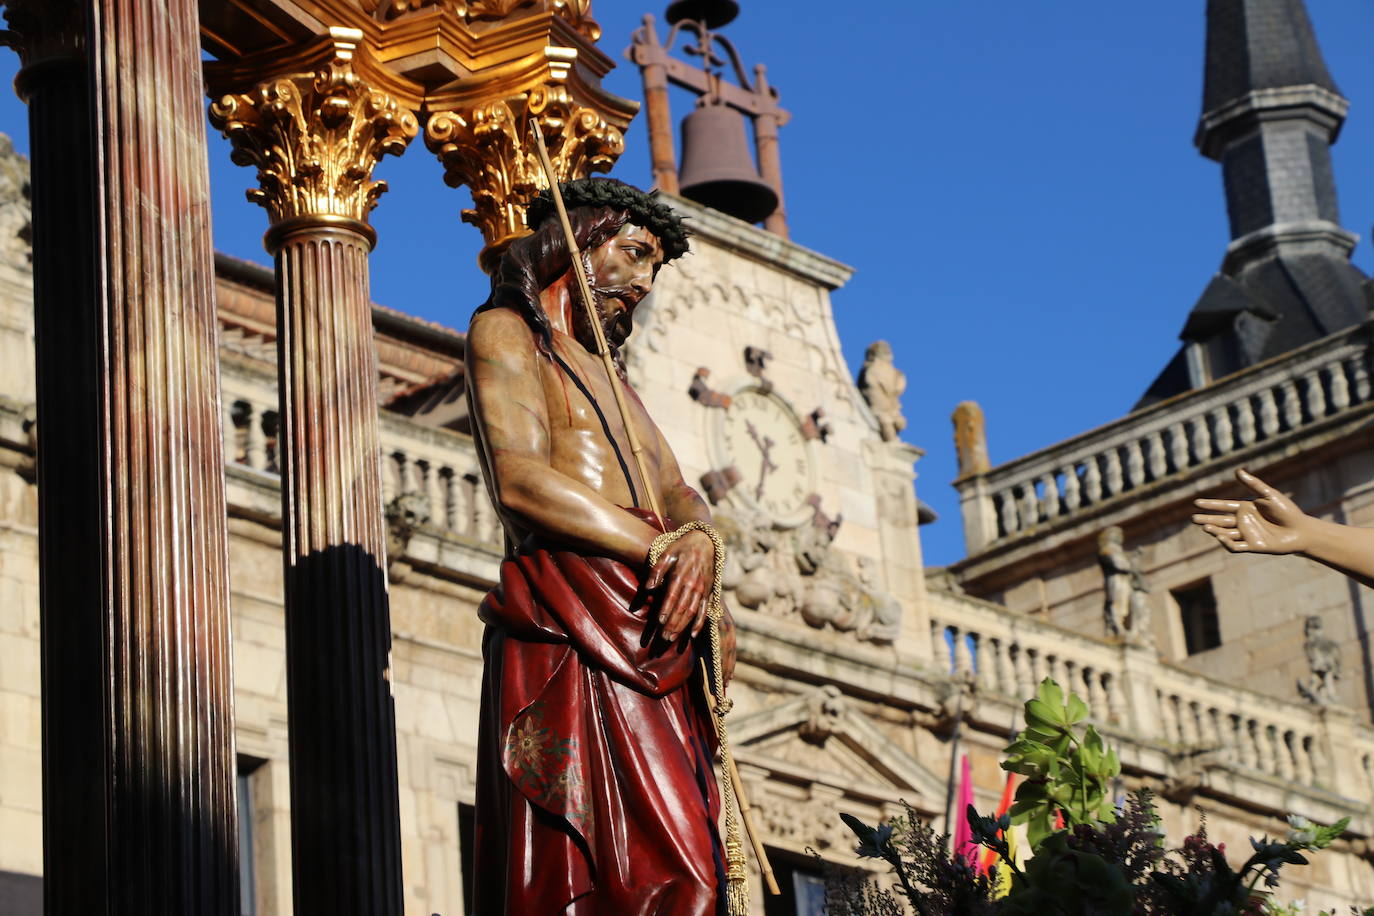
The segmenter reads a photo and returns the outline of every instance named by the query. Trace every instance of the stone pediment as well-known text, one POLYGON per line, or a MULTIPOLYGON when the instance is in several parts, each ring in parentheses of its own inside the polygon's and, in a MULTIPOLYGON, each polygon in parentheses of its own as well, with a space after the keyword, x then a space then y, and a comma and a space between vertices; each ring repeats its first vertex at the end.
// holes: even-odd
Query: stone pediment
POLYGON ((774 706, 730 721, 730 739, 740 763, 770 771, 776 778, 799 785, 821 785, 840 790, 838 794, 884 806, 904 800, 922 810, 938 810, 944 806, 945 783, 870 720, 836 688, 826 684, 774 706))

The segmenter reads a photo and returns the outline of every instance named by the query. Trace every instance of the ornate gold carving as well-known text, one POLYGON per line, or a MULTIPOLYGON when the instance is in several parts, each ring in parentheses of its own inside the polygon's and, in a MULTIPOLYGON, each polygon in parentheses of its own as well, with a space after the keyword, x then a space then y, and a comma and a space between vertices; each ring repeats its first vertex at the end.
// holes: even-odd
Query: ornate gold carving
POLYGON ((543 84, 515 97, 432 114, 426 127, 425 142, 444 164, 444 181, 452 187, 469 186, 475 207, 461 211, 463 221, 477 225, 489 245, 479 260, 488 271, 508 242, 525 233, 524 211, 527 203, 544 183, 527 124, 534 117, 549 148, 550 156, 561 181, 585 177, 594 172, 607 172, 625 149, 622 130, 606 121, 596 110, 577 104, 566 86, 556 83, 543 84))
POLYGON ((226 94, 210 106, 210 122, 232 142, 234 163, 257 166, 260 188, 248 190, 247 197, 267 209, 273 224, 297 217, 334 216, 363 222, 387 184, 370 176, 384 154, 400 155, 419 131, 417 117, 392 95, 374 86, 356 70, 354 56, 363 32, 338 28, 330 30, 333 54, 326 65, 315 71, 288 75, 258 83, 249 93, 226 94))
POLYGON ((601 28, 590 16, 591 0, 364 0, 365 8, 384 23, 433 10, 456 17, 466 23, 499 21, 526 7, 553 13, 566 20, 591 41, 597 41, 601 35, 601 28))

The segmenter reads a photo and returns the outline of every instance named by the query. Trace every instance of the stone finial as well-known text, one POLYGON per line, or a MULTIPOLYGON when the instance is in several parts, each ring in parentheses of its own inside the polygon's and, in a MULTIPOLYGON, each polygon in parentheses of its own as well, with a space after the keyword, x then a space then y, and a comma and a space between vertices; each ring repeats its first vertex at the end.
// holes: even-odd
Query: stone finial
POLYGON ((1323 620, 1318 616, 1307 616, 1305 623, 1305 635, 1304 648, 1310 671, 1308 678, 1299 680, 1297 685, 1300 695, 1309 702, 1321 706, 1331 705, 1337 702, 1336 683, 1341 677, 1340 647, 1337 643, 1324 635, 1323 620))
POLYGON ((879 422, 880 435, 884 441, 894 441, 906 426, 906 420, 901 410, 901 398, 906 386, 906 375, 895 367, 891 345, 882 339, 869 345, 866 351, 864 363, 858 374, 857 385, 879 422))
POLYGON ((257 167, 260 187, 248 190, 248 199, 266 208, 273 225, 295 218, 323 217, 364 223, 387 183, 371 179, 373 170, 384 154, 400 155, 419 131, 418 120, 406 103, 376 83, 386 77, 379 68, 360 69, 363 33, 355 29, 331 28, 327 45, 328 61, 317 69, 289 74, 259 82, 246 92, 225 91, 209 108, 210 122, 231 141, 233 162, 257 167))
POLYGON ((955 447, 958 459, 959 479, 985 474, 991 469, 987 446, 984 415, 979 403, 972 401, 965 401, 957 405, 952 417, 954 428, 955 447))

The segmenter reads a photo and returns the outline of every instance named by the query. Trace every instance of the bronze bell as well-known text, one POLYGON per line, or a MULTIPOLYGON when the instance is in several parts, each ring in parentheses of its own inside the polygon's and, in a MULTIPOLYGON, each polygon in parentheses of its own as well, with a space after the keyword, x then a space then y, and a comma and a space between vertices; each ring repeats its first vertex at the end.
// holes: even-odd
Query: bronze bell
POLYGON ((758 223, 773 213, 778 205, 778 194, 761 179, 754 166, 749 152, 743 114, 725 104, 706 104, 697 108, 683 120, 681 128, 682 146, 682 163, 680 171, 680 190, 684 197, 750 223, 758 223))
POLYGON ((734 0, 674 0, 667 8, 665 16, 668 23, 674 24, 685 19, 697 22, 709 29, 714 30, 734 20, 739 13, 739 4, 734 0))

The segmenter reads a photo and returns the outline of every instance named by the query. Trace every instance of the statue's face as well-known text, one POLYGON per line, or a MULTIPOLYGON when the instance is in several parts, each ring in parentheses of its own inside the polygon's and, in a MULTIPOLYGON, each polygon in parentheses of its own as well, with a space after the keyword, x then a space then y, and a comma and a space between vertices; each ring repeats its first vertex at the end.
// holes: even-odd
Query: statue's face
MULTIPOLYGON (((658 239, 646 228, 627 222, 614 236, 587 254, 591 272, 589 279, 608 342, 614 349, 623 344, 633 330, 633 311, 651 289, 658 267, 663 263, 663 249, 658 239)), ((584 311, 577 308, 574 312, 578 339, 590 346, 591 340, 583 340, 583 331, 591 332, 585 325, 584 311)))

